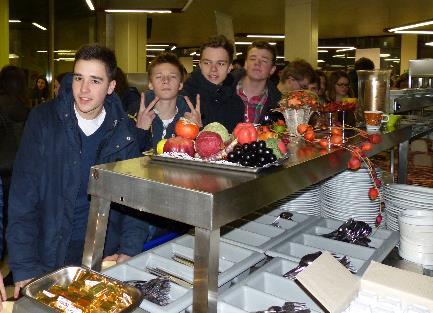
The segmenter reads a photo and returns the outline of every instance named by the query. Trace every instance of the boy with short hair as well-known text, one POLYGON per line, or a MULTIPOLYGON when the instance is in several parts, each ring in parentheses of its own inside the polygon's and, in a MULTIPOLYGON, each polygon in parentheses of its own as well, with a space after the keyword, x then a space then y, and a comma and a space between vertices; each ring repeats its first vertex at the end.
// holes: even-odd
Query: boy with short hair
POLYGON ((242 101, 236 94, 236 90, 234 86, 234 79, 230 73, 234 50, 233 45, 225 36, 220 35, 211 38, 201 46, 199 69, 195 70, 186 81, 184 86, 183 93, 193 98, 200 94, 201 106, 201 117, 204 126, 213 122, 218 122, 225 126, 231 133, 238 123, 243 121, 244 106, 242 101))
POLYGON ((276 107, 281 97, 281 94, 273 83, 269 79, 276 69, 275 63, 276 59, 276 53, 274 48, 266 41, 255 41, 247 48, 247 55, 244 67, 245 71, 245 75, 236 82, 237 93, 244 103, 244 118, 246 122, 256 123, 260 123, 263 119, 272 109, 276 107))
MULTIPOLYGON (((121 102, 117 95, 113 93, 116 83, 114 79, 117 65, 114 52, 98 45, 84 45, 76 54, 72 74, 63 79, 58 97, 51 101, 32 110, 27 122, 16 158, 10 191, 7 234, 9 265, 12 271, 15 283, 15 297, 18 297, 19 290, 33 278, 66 265, 81 265, 89 208, 88 186, 90 167, 94 165, 132 158, 140 156, 134 126, 123 110, 121 102)), ((117 261, 122 261, 142 251, 147 232, 146 222, 111 209, 104 255, 117 254, 117 261)))
POLYGON ((168 52, 164 52, 157 56, 151 63, 148 69, 149 83, 149 88, 151 91, 141 95, 140 109, 137 115, 137 121, 136 126, 145 132, 139 131, 140 145, 143 151, 152 147, 155 149, 160 140, 170 138, 175 135, 174 129, 176 123, 181 117, 185 117, 201 126, 200 107, 200 101, 197 97, 197 105, 195 109, 188 97, 184 97, 177 95, 183 86, 183 67, 175 54, 168 52))

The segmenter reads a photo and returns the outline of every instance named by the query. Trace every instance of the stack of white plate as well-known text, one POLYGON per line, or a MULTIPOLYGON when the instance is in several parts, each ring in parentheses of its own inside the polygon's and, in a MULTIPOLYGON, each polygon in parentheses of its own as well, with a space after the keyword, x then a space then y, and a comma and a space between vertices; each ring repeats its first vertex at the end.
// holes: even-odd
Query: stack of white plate
POLYGON ((425 209, 406 209, 399 214, 400 238, 399 252, 400 256, 409 261, 428 266, 433 266, 433 210, 425 209))
POLYGON ((320 202, 320 189, 321 183, 312 185, 294 193, 289 196, 278 201, 270 205, 273 209, 287 210, 309 215, 313 215, 320 216, 321 207, 320 202))
MULTIPOLYGON (((373 201, 368 197, 369 190, 373 185, 368 170, 363 167, 356 171, 347 170, 334 176, 322 184, 321 193, 322 216, 338 220, 345 221, 351 218, 373 225, 379 212, 380 201, 379 197, 373 201)), ((380 172, 377 173, 378 178, 381 178, 380 172)))
POLYGON ((425 187, 401 184, 388 184, 383 189, 383 195, 385 203, 386 217, 386 224, 388 229, 398 231, 399 229, 398 217, 401 211, 408 209, 433 209, 433 189, 425 187))

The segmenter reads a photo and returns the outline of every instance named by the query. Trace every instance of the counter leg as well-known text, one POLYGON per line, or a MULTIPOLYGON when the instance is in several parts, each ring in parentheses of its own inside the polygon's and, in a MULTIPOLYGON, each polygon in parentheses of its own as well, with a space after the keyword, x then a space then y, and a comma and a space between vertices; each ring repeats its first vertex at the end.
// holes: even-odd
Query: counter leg
POLYGON ((193 299, 193 313, 217 313, 217 308, 218 283, 219 253, 220 229, 218 229, 211 231, 201 228, 195 226, 195 238, 194 261, 194 276, 193 299))
POLYGON ((82 261, 83 265, 97 271, 101 270, 102 259, 108 220, 111 201, 95 196, 92 196, 90 206, 85 242, 82 261))
POLYGON ((398 173, 397 182, 403 184, 407 183, 407 177, 408 159, 409 141, 406 141, 399 144, 399 149, 398 154, 399 152, 398 159, 398 173))

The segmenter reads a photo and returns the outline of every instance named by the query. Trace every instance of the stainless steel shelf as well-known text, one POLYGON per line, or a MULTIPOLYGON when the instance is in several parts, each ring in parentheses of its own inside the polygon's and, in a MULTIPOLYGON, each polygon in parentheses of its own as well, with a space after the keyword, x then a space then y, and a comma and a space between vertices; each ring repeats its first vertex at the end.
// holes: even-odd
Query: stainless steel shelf
MULTIPOLYGON (((346 165, 351 153, 344 149, 335 149, 328 151, 322 151, 308 144, 300 143, 289 145, 291 156, 281 167, 267 170, 259 174, 242 173, 191 166, 181 166, 152 161, 149 157, 145 157, 96 166, 92 167, 88 191, 92 197, 83 260, 83 265, 99 271, 101 262, 110 203, 116 202, 137 210, 148 212, 195 226, 195 238, 193 312, 217 312, 217 286, 220 227, 239 218, 308 186, 329 177, 346 169, 346 165)), ((406 174, 408 145, 411 135, 411 127, 403 127, 389 133, 382 133, 382 142, 374 146, 368 154, 370 156, 398 145, 400 154, 399 174, 403 183, 406 174)), ((354 138, 352 143, 357 143, 361 138, 354 138)))

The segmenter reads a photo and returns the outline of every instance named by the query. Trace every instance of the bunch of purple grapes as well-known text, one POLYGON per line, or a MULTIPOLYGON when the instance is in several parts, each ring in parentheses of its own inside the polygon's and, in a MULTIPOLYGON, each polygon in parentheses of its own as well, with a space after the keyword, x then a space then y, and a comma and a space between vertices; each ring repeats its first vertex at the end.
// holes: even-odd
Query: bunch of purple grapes
POLYGON ((262 167, 277 160, 277 158, 273 152, 272 148, 267 148, 265 141, 258 141, 247 144, 239 144, 235 146, 232 152, 227 155, 227 160, 231 162, 240 164, 243 166, 262 167))

